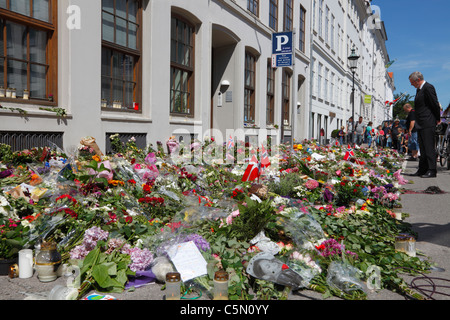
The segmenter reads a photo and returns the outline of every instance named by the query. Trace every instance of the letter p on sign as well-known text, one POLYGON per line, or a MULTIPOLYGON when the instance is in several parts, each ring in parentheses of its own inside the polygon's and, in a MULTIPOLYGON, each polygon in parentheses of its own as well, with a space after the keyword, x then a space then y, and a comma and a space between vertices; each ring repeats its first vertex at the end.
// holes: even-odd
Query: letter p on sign
POLYGON ((279 33, 274 33, 272 36, 272 54, 292 53, 293 50, 292 45, 292 32, 283 32, 279 33))

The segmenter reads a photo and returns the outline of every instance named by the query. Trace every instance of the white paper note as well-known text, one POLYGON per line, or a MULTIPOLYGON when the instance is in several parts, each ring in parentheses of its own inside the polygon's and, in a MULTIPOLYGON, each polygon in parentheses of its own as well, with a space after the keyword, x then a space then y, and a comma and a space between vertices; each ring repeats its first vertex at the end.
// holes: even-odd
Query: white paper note
POLYGON ((202 276, 207 274, 207 263, 206 261, 196 246, 194 242, 190 241, 188 242, 182 243, 172 246, 168 251, 169 256, 171 260, 180 274, 181 278, 183 282, 197 277, 202 276))

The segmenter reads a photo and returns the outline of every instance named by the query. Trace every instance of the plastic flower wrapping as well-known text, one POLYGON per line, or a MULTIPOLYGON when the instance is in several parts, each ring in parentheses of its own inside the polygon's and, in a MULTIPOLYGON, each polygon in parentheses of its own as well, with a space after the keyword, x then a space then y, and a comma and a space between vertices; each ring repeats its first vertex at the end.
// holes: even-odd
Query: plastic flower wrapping
MULTIPOLYGON (((118 134, 110 137, 114 152, 106 155, 99 149, 94 137, 85 137, 78 148, 72 146, 63 151, 55 145, 14 152, 5 145, 0 145, 0 229, 1 235, 0 258, 16 254, 20 248, 37 249, 42 241, 55 241, 64 263, 78 265, 82 271, 78 299, 92 291, 119 292, 147 282, 164 282, 164 273, 177 268, 168 254, 170 249, 181 244, 192 243, 205 263, 205 273, 186 284, 187 291, 210 290, 215 270, 226 270, 229 274, 229 294, 232 299, 280 299, 284 297, 284 287, 294 290, 314 290, 348 299, 364 299, 368 266, 389 260, 382 268, 391 278, 399 266, 406 264, 416 270, 426 270, 429 262, 397 253, 393 243, 396 233, 408 231, 408 224, 396 219, 393 212, 401 200, 402 186, 408 183, 401 171, 403 156, 389 149, 355 149, 353 157, 346 157, 347 146, 322 145, 306 140, 291 147, 283 144, 261 147, 238 141, 221 145, 212 139, 184 144, 171 137, 165 142, 139 149, 133 139, 123 142, 118 134), (254 167, 258 174, 250 181, 243 178, 252 156, 258 162, 254 167)), ((400 277, 382 284, 387 289, 407 290, 400 277)))

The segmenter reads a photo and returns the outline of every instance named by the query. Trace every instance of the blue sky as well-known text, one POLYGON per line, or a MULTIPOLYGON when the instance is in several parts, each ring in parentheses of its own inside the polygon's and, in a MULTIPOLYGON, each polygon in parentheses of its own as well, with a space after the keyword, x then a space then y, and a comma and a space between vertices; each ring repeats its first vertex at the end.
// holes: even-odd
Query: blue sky
POLYGON ((395 62, 389 67, 388 71, 393 72, 396 89, 395 94, 405 93, 415 96, 415 90, 409 83, 408 76, 415 71, 420 71, 424 76, 425 80, 434 85, 441 105, 444 109, 450 104, 450 0, 373 0, 371 4, 380 7, 381 19, 385 24, 388 40, 386 44, 390 60, 395 62))

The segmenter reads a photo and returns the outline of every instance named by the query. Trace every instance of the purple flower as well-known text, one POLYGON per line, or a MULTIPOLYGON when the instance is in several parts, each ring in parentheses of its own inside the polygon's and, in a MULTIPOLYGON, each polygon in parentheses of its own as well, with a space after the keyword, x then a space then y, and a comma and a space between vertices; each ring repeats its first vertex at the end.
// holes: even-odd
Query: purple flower
POLYGON ((152 253, 147 249, 141 249, 137 247, 133 247, 135 248, 125 248, 125 249, 121 251, 126 254, 130 255, 132 262, 129 266, 129 268, 133 271, 143 271, 147 270, 150 265, 153 261, 154 257, 152 253))
POLYGON ((190 234, 184 239, 184 243, 185 242, 193 241, 199 250, 203 251, 207 251, 210 249, 210 245, 209 242, 204 239, 201 235, 197 234, 190 234))
MULTIPOLYGON (((320 253, 323 257, 327 258, 328 257, 340 256, 345 248, 345 246, 341 244, 334 239, 328 239, 323 242, 320 247, 320 253)), ((358 258, 357 254, 348 250, 343 252, 347 255, 351 256, 356 259, 358 258)))
POLYGON ((109 233, 107 231, 103 231, 100 227, 93 227, 86 230, 84 236, 82 244, 77 246, 70 251, 70 255, 72 259, 84 259, 86 255, 96 247, 98 241, 105 240, 109 237, 109 233))
POLYGON ((5 178, 9 176, 13 173, 13 170, 11 169, 6 169, 8 170, 1 171, 0 174, 0 178, 5 178))
POLYGON ((330 202, 332 201, 334 196, 333 197, 333 193, 330 190, 326 188, 324 191, 323 195, 325 202, 330 202))

